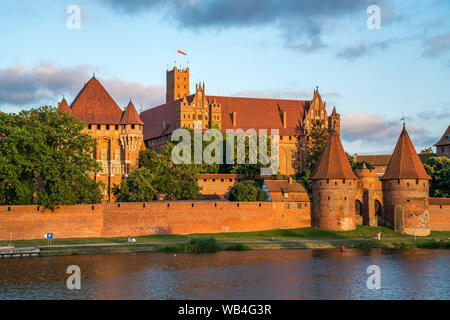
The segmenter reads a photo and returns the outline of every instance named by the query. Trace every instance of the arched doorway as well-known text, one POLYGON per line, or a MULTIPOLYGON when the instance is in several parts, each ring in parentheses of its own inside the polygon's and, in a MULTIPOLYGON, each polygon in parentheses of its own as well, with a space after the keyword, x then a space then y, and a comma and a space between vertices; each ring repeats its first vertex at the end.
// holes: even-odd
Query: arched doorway
POLYGON ((363 212, 362 214, 362 205, 361 201, 357 200, 355 200, 355 214, 358 215, 362 216, 363 212))
POLYGON ((375 211, 375 215, 377 218, 378 225, 385 225, 385 217, 384 217, 381 203, 377 200, 375 200, 375 205, 374 203, 375 211))

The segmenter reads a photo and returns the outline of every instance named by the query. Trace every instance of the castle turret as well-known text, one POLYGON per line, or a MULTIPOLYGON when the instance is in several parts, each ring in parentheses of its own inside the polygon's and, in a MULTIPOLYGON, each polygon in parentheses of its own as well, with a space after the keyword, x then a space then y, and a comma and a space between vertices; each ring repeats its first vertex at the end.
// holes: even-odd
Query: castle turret
POLYGON ((72 113, 72 111, 67 102, 64 96, 62 100, 62 101, 58 103, 58 109, 63 111, 66 112, 72 113))
POLYGON ((123 153, 124 165, 124 174, 127 175, 131 172, 130 171, 138 166, 139 158, 139 152, 143 147, 143 128, 144 122, 140 118, 131 100, 124 110, 120 123, 121 129, 120 137, 119 137, 121 148, 123 153))
POLYGON ((377 175, 375 169, 368 169, 364 162, 363 168, 355 170, 356 175, 358 178, 358 189, 362 193, 361 198, 360 209, 360 213, 362 217, 362 222, 364 225, 377 226, 378 222, 376 216, 376 201, 381 200, 381 182, 377 179, 377 175))
POLYGON ((427 208, 429 192, 429 181, 432 178, 427 174, 406 130, 404 125, 403 129, 396 145, 385 174, 382 178, 383 196, 384 209, 387 226, 392 227, 399 232, 411 233, 413 229, 417 229, 411 234, 427 233, 426 228, 429 232, 429 216, 427 208))
POLYGON ((329 121, 328 127, 330 131, 333 130, 335 130, 339 135, 340 133, 340 113, 339 115, 336 111, 336 107, 334 107, 332 112, 330 116, 329 115, 328 123, 329 121))
POLYGON ((330 134, 324 150, 321 156, 315 172, 312 177, 313 203, 313 224, 318 227, 333 230, 352 230, 356 228, 355 207, 355 200, 357 184, 357 178, 353 172, 343 148, 338 134, 334 129, 330 134))

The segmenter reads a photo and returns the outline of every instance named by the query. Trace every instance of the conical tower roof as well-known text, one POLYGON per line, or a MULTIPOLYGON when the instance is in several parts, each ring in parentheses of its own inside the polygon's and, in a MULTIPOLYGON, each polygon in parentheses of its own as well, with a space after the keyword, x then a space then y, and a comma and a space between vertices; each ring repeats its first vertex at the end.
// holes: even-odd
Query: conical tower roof
POLYGON ((385 174, 381 179, 385 180, 404 179, 426 179, 431 180, 431 177, 427 174, 419 157, 410 139, 405 127, 404 125, 402 131, 390 160, 388 167, 385 174))
POLYGON ((74 116, 85 123, 98 124, 119 124, 122 117, 122 111, 106 90, 96 78, 92 77, 79 93, 72 103, 71 108, 74 116))
POLYGON ((322 153, 314 175, 313 174, 312 179, 357 179, 351 168, 350 164, 344 150, 338 134, 334 129, 330 134, 326 145, 322 153))
POLYGON ((144 123, 140 118, 131 100, 130 101, 128 105, 123 113, 122 120, 121 118, 120 124, 133 124, 144 125, 144 123))
POLYGON ((62 111, 71 113, 72 111, 69 106, 65 98, 63 97, 62 101, 58 103, 58 109, 62 110, 62 111))

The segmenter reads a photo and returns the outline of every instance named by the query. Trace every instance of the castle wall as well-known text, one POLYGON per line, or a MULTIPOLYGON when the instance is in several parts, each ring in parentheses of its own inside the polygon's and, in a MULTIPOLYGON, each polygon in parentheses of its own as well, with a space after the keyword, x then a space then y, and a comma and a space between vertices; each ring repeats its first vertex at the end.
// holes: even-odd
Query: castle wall
POLYGON ((53 212, 49 210, 44 211, 38 206, 0 206, 0 240, 9 240, 11 232, 13 240, 26 239, 42 239, 47 232, 54 233, 54 238, 61 238, 139 236, 154 234, 179 234, 253 231, 284 228, 299 228, 311 226, 310 206, 309 202, 191 202, 177 201, 167 202, 136 203, 105 203, 94 205, 85 205, 63 206, 53 212))
POLYGON ((430 228, 434 231, 450 231, 450 198, 430 198, 429 201, 430 223, 430 228))
POLYGON ((230 174, 200 174, 197 180, 200 187, 202 188, 201 193, 204 199, 216 199, 218 198, 223 199, 227 199, 231 188, 242 181, 244 175, 230 174))
POLYGON ((332 230, 352 230, 356 228, 355 205, 355 197, 357 189, 356 180, 350 179, 324 179, 320 180, 314 180, 312 185, 313 193, 313 222, 314 226, 332 230))

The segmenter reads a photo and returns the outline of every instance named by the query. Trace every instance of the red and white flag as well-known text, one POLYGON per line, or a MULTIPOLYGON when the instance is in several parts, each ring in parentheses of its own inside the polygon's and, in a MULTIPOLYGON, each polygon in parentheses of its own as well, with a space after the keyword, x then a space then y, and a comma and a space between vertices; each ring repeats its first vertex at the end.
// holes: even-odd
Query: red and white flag
POLYGON ((186 56, 188 54, 183 51, 179 49, 178 50, 177 52, 186 56))

